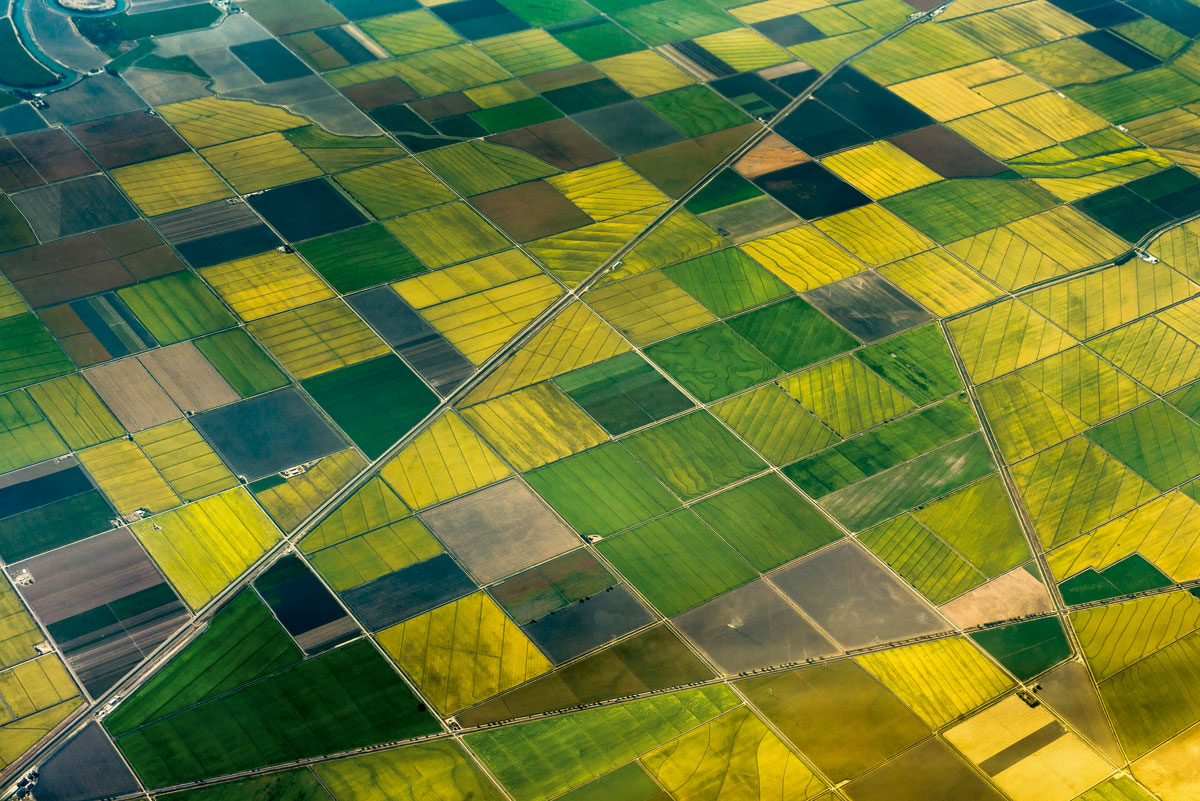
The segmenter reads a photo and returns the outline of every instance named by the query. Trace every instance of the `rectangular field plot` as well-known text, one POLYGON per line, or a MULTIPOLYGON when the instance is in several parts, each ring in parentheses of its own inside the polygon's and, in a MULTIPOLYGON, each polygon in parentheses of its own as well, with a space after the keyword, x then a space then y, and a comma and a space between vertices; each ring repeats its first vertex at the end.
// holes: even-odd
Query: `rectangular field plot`
POLYGON ((188 619, 188 611, 128 531, 113 531, 20 563, 18 569, 29 571, 37 581, 22 589, 23 596, 38 614, 90 694, 100 695, 188 619))
POLYGON ((286 669, 264 680, 237 688, 232 692, 189 708, 118 738, 118 746, 145 784, 160 786, 323 754, 429 733, 437 726, 397 674, 368 642, 361 640, 286 669), (279 718, 302 717, 306 726, 286 732, 276 727, 279 718))
POLYGON ((134 524, 133 531, 187 603, 196 610, 222 590, 233 579, 265 552, 279 538, 279 532, 244 489, 238 488, 134 524))

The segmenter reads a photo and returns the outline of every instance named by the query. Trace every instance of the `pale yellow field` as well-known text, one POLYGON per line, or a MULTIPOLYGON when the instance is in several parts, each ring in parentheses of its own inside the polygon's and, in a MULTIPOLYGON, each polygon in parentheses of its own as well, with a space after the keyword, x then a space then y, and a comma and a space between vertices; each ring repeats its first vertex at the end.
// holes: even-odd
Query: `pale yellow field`
POLYGON ((867 268, 864 264, 840 248, 812 226, 802 225, 739 245, 746 254, 765 267, 796 291, 804 292, 858 273, 867 268))
POLYGON ((422 309, 421 315, 469 360, 478 366, 485 361, 562 295, 563 290, 560 284, 548 275, 542 273, 422 309))
POLYGON ((668 202, 669 198, 622 161, 614 160, 549 177, 547 181, 582 210, 598 222, 631 212, 668 202))
POLYGON ((524 472, 581 451, 607 440, 608 435, 554 384, 544 382, 465 409, 461 414, 503 457, 519 471, 524 472))
POLYGON ((919 302, 939 316, 947 316, 961 312, 1003 296, 1003 292, 964 264, 941 250, 931 250, 880 268, 880 274, 892 281, 919 302))
POLYGON ((380 472, 383 477, 411 507, 419 509, 444 501, 495 482, 510 475, 511 471, 483 440, 453 412, 447 412, 400 451, 380 472))
POLYGON ((182 502, 136 443, 126 440, 117 440, 89 448, 78 453, 78 458, 105 494, 113 503, 119 513, 126 514, 144 508, 154 512, 161 512, 178 505, 182 502))
POLYGON ((141 447, 152 463, 185 501, 195 500, 237 486, 237 480, 186 418, 144 430, 134 435, 135 442, 141 447))
POLYGON ((295 253, 270 252, 243 258, 206 268, 200 271, 202 276, 243 320, 251 321, 334 297, 334 291, 295 253))
POLYGON ((224 183, 216 172, 195 153, 187 152, 114 169, 110 175, 147 217, 162 214, 234 196, 234 192, 224 183))
POLYGON ((343 300, 334 298, 299 309, 287 311, 249 323, 247 328, 280 363, 299 380, 390 353, 390 349, 343 300))
POLYGON ((277 107, 240 100, 233 100, 207 96, 158 107, 158 111, 193 147, 200 148, 275 131, 280 131, 308 125, 308 120, 277 107))
POLYGON ((279 539, 280 532, 245 489, 239 487, 134 524, 131 528, 172 584, 191 608, 198 609, 222 590, 279 539))
POLYGON ((686 292, 659 271, 639 275, 625 281, 589 291, 584 298, 600 315, 628 337, 635 345, 642 346, 705 325, 718 319, 686 292))
POLYGON ((525 278, 543 274, 535 262, 519 250, 511 249, 450 267, 420 275, 392 284, 396 292, 415 309, 420 310, 525 278))
POLYGON ((514 354, 509 357, 464 399, 463 404, 476 403, 603 360, 630 350, 632 346, 607 323, 584 304, 576 303, 567 307, 514 354))
POLYGON ((635 97, 642 97, 661 93, 693 84, 694 80, 683 71, 664 57, 649 49, 605 59, 594 62, 595 66, 611 79, 635 97))

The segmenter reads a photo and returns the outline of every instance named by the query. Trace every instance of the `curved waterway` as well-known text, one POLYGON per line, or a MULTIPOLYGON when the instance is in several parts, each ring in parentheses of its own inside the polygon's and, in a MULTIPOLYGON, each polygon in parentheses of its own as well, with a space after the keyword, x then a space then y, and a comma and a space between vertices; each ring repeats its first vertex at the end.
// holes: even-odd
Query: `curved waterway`
POLYGON ((7 15, 12 22, 22 46, 37 62, 61 78, 55 83, 33 88, 12 86, 0 82, 0 88, 35 93, 49 93, 71 86, 84 76, 80 64, 92 64, 84 69, 101 68, 102 64, 97 62, 98 51, 69 25, 70 17, 103 17, 121 13, 128 8, 129 0, 116 0, 114 8, 104 11, 91 12, 68 9, 60 5, 54 0, 7 0, 7 15), (39 37, 54 39, 54 48, 59 55, 75 62, 70 66, 46 52, 46 47, 39 42, 39 37))

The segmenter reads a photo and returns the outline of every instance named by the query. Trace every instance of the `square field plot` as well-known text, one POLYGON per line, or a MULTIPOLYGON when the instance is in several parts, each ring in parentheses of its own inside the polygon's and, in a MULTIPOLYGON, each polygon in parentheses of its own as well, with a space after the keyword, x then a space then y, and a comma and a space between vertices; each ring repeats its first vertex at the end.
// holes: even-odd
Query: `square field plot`
POLYGON ((251 480, 255 480, 279 471, 332 453, 345 447, 342 437, 307 403, 297 390, 290 388, 273 392, 195 416, 192 420, 234 472, 251 480))
POLYGON ((315 179, 266 191, 249 199, 250 205, 287 239, 294 242, 339 231, 366 222, 366 218, 356 209, 324 179, 315 179))
POLYGON ((377 458, 436 407, 439 399, 406 364, 394 355, 387 355, 305 380, 302 384, 317 402, 370 458, 377 458))
POLYGON ((488 582, 501 578, 578 546, 580 541, 547 507, 520 482, 508 480, 420 514, 425 523, 464 563, 481 582, 488 582))

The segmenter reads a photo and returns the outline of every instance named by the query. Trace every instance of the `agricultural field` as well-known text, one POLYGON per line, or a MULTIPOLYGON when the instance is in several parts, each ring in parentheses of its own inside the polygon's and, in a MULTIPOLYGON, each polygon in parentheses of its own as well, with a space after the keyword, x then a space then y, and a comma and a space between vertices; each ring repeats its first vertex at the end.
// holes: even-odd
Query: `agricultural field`
POLYGON ((36 798, 288 801, 1194 801, 1200 788, 1200 82, 1200 0, 241 0, 135 1, 98 15, 30 2, 0 19, 0 795, 37 766, 36 798))

